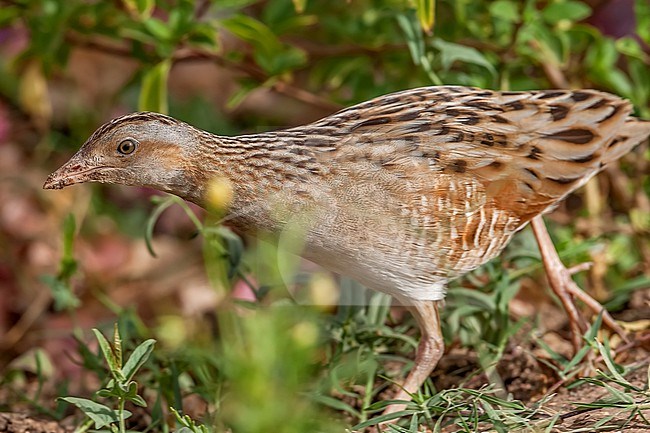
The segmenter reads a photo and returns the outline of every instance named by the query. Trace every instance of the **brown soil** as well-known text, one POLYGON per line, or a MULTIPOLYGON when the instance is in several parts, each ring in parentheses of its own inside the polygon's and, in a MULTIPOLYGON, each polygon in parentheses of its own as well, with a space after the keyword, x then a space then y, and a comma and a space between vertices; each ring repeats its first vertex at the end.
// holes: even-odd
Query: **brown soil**
POLYGON ((71 428, 64 428, 56 422, 35 418, 30 418, 27 414, 13 413, 0 413, 0 433, 66 433, 74 430, 71 428))

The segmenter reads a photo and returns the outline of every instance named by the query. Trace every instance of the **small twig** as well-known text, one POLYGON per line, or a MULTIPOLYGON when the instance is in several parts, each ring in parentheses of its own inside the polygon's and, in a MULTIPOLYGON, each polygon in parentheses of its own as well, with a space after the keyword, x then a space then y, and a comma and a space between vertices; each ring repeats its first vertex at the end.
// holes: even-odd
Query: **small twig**
POLYGON ((22 339, 25 335, 32 327, 52 302, 52 297, 50 291, 44 289, 39 291, 35 298, 30 303, 27 309, 20 317, 13 327, 10 328, 0 340, 0 350, 7 350, 11 348, 22 339))
POLYGON ((113 44, 95 39, 88 39, 79 37, 73 33, 66 33, 64 40, 68 43, 79 47, 92 49, 100 51, 104 53, 122 57, 132 57, 132 52, 130 48, 122 45, 113 44))
POLYGON ((552 86, 558 89, 566 89, 571 88, 568 81, 564 74, 560 69, 557 64, 552 61, 545 53, 541 45, 538 41, 534 40, 530 42, 531 47, 537 51, 541 52, 543 57, 542 66, 543 70, 545 74, 552 86))
POLYGON ((336 111, 342 108, 342 106, 333 102, 329 101, 303 89, 291 85, 285 82, 277 82, 272 88, 279 93, 284 94, 300 101, 322 109, 336 111))
POLYGON ((195 19, 196 21, 200 21, 205 15, 208 11, 209 10, 212 3, 208 0, 199 0, 195 10, 195 19))
POLYGON ((570 275, 574 275, 580 272, 586 271, 590 269, 593 265, 593 262, 584 262, 567 269, 570 275))
POLYGON ((550 395, 554 393, 567 382, 568 379, 572 379, 574 375, 570 375, 572 376, 567 376, 566 378, 562 378, 552 385, 546 392, 547 395, 550 395))
POLYGON ((373 56, 379 53, 394 52, 402 52, 408 49, 406 44, 399 43, 387 44, 376 47, 369 47, 354 45, 338 45, 334 46, 315 43, 304 39, 290 38, 283 38, 282 40, 309 53, 310 58, 328 58, 340 56, 353 56, 366 55, 373 56))
POLYGON ((587 413, 602 409, 603 408, 597 407, 589 407, 591 408, 586 408, 578 409, 562 414, 559 415, 559 420, 564 421, 570 418, 587 413))

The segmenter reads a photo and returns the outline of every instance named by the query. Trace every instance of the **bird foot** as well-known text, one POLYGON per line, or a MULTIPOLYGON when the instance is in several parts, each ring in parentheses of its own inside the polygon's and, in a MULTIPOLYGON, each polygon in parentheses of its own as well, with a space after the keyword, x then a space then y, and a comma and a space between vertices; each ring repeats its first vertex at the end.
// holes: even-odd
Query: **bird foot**
POLYGON ((581 301, 596 314, 602 314, 602 322, 615 333, 619 335, 625 343, 630 341, 626 332, 615 320, 603 306, 603 305, 579 287, 574 281, 570 279, 566 283, 566 288, 571 295, 581 301))
POLYGON ((588 269, 592 264, 584 263, 568 269, 562 263, 549 235, 541 216, 537 216, 530 222, 540 249, 544 266, 550 287, 560 300, 568 316, 572 337, 572 343, 576 352, 583 346, 582 338, 588 327, 586 321, 577 308, 575 304, 574 298, 579 299, 596 314, 602 314, 603 323, 619 335, 625 342, 629 341, 626 332, 615 321, 600 303, 580 288, 572 279, 572 274, 588 269))

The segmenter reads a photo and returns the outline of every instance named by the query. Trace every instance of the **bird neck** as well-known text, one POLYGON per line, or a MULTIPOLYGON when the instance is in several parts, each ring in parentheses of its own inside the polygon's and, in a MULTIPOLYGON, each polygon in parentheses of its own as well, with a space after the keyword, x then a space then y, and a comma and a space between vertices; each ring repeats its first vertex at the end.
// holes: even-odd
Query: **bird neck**
POLYGON ((224 178, 232 188, 232 200, 228 208, 232 221, 237 225, 273 230, 274 220, 273 214, 281 207, 285 209, 295 208, 316 192, 311 188, 313 176, 321 176, 325 169, 317 156, 319 150, 327 149, 326 143, 330 142, 331 138, 315 136, 295 130, 227 137, 205 133, 201 135, 195 148, 194 166, 192 172, 196 184, 200 186, 184 197, 206 208, 211 207, 209 190, 212 184, 223 183, 224 178))

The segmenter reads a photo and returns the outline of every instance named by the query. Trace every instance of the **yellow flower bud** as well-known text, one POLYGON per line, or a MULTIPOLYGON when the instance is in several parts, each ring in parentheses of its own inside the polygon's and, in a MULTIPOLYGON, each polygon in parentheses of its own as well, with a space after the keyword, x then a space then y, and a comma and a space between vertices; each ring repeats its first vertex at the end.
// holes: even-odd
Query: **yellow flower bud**
POLYGON ((226 210, 229 206, 233 199, 234 193, 233 187, 231 182, 228 178, 222 177, 216 177, 209 182, 207 193, 207 204, 212 208, 220 210, 226 210))

